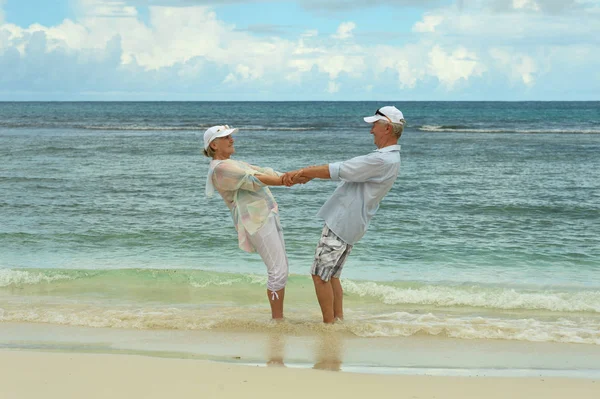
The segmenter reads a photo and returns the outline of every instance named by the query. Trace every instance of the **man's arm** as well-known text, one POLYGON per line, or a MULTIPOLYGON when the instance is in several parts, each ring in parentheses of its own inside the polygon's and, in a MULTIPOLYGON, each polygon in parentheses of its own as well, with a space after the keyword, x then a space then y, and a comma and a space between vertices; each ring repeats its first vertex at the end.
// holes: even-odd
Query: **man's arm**
POLYGON ((298 171, 300 176, 310 178, 329 179, 331 178, 330 174, 329 165, 325 163, 325 165, 314 166, 310 166, 303 168, 298 171))
POLYGON ((303 184, 308 181, 314 178, 325 179, 331 179, 328 163, 324 165, 314 166, 310 166, 300 169, 293 171, 288 172, 284 174, 283 179, 284 185, 289 186, 299 183, 303 184))

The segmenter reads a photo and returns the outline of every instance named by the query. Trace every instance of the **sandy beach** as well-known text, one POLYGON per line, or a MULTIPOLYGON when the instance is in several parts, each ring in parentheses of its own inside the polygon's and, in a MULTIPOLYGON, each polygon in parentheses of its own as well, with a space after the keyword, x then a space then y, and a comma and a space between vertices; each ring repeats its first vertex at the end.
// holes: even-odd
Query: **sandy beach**
POLYGON ((260 367, 212 362, 204 360, 168 359, 131 355, 59 353, 2 350, 0 354, 0 367, 3 371, 0 387, 0 397, 5 399, 54 398, 147 398, 220 398, 275 397, 298 398, 334 396, 346 398, 383 397, 406 398, 533 398, 560 399, 569 397, 597 399, 600 394, 600 382, 592 379, 562 378, 516 378, 412 376, 362 374, 280 367, 260 367))
POLYGON ((499 340, 456 340, 444 338, 424 337, 363 339, 333 332, 299 336, 277 328, 270 332, 147 331, 59 326, 46 324, 2 323, 0 330, 0 399, 67 398, 238 398, 255 397, 318 398, 330 395, 346 398, 380 397, 409 398, 532 398, 561 399, 571 397, 583 399, 600 397, 600 383, 597 360, 600 356, 600 347, 585 345, 511 342, 499 340))

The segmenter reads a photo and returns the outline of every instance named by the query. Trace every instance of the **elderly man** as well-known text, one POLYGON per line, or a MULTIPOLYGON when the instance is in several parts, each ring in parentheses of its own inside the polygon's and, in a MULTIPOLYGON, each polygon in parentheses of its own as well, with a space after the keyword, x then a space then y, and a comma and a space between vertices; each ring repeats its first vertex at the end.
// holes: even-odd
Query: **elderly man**
POLYGON ((339 278, 344 264, 354 244, 360 240, 365 233, 371 219, 379 208, 379 203, 392 187, 399 173, 400 163, 400 148, 398 141, 402 133, 405 122, 402 112, 393 106, 384 106, 376 111, 374 116, 364 118, 365 122, 372 124, 371 130, 377 150, 369 154, 353 158, 346 161, 317 166, 312 166, 286 173, 284 183, 289 186, 302 177, 338 180, 342 182, 318 212, 318 216, 324 219, 325 223, 315 254, 311 272, 324 323, 329 323, 343 319, 343 293, 339 278))

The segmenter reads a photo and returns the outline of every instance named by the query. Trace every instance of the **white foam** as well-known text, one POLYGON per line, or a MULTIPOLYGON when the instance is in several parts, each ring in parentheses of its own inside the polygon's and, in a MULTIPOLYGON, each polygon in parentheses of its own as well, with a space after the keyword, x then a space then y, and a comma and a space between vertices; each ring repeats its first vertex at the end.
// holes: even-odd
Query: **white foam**
POLYGON ((356 335, 370 337, 412 336, 417 334, 438 335, 455 338, 466 339, 498 339, 537 342, 554 342, 591 344, 600 345, 600 322, 592 320, 579 320, 576 324, 571 320, 561 319, 550 321, 537 320, 532 318, 510 319, 483 317, 459 317, 428 313, 424 314, 415 314, 404 312, 398 312, 385 315, 377 316, 375 320, 359 320, 351 324, 350 328, 356 335))
POLYGON ((241 279, 237 278, 239 279, 234 278, 234 279, 223 280, 213 279, 201 283, 195 282, 190 282, 190 285, 195 288, 206 288, 210 286, 230 286, 236 283, 240 283, 241 279))
MULTIPOLYGON (((209 330, 213 329, 239 331, 260 331, 278 328, 290 333, 303 334, 322 330, 327 326, 320 322, 316 314, 289 312, 286 323, 269 323, 268 311, 263 307, 218 307, 202 308, 121 306, 114 308, 94 305, 66 304, 48 304, 40 302, 36 305, 31 303, 9 304, 0 309, 0 322, 28 322, 78 326, 112 328, 187 330, 209 330)), ((461 339, 495 339, 536 342, 555 342, 600 345, 600 318, 559 318, 551 320, 542 320, 534 318, 511 318, 470 316, 440 313, 421 313, 395 312, 384 314, 374 314, 370 311, 354 311, 350 310, 344 323, 335 324, 332 331, 349 332, 362 337, 405 337, 417 335, 443 336, 461 339)))
POLYGON ((535 292, 520 292, 513 289, 470 287, 425 286, 418 288, 400 288, 372 282, 354 282, 350 280, 343 280, 342 284, 347 293, 357 295, 361 297, 373 297, 386 304, 406 304, 454 307, 459 306, 507 310, 514 309, 546 310, 564 312, 591 312, 600 313, 600 291, 564 292, 543 291, 535 292))
POLYGON ((266 285, 267 281, 267 276, 255 275, 245 275, 242 277, 235 277, 223 279, 218 278, 211 278, 206 281, 202 282, 191 281, 190 285, 195 288, 206 288, 212 286, 231 286, 235 284, 242 283, 247 283, 261 285, 266 285))
POLYGON ((43 282, 50 282, 60 280, 69 280, 73 278, 63 274, 45 275, 41 273, 7 269, 0 269, 0 287, 6 287, 12 285, 37 284, 43 282))

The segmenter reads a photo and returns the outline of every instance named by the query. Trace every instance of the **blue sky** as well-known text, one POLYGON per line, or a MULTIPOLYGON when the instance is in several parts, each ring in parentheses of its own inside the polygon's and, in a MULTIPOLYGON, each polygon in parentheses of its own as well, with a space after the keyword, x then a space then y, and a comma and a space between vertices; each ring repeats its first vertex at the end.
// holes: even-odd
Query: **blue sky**
POLYGON ((0 100, 379 100, 600 100, 600 0, 305 0, 287 1, 239 0, 0 0, 0 100))

